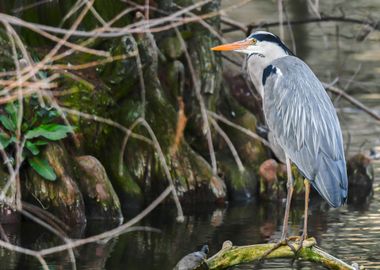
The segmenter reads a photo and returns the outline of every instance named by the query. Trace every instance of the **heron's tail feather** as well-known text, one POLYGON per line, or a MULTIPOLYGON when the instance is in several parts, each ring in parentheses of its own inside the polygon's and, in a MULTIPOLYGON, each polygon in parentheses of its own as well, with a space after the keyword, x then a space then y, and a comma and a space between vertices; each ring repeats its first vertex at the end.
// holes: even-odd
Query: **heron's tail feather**
POLYGON ((314 181, 312 181, 312 184, 320 194, 331 206, 335 208, 339 207, 345 203, 347 198, 348 185, 347 176, 346 165, 344 160, 340 160, 336 161, 328 157, 323 153, 321 153, 322 156, 320 160, 319 169, 314 181))

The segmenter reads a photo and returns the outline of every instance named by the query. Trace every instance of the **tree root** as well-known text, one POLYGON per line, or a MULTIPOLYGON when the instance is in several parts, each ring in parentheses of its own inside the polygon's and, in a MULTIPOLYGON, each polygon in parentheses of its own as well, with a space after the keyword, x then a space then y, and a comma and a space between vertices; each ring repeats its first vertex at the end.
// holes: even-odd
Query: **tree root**
MULTIPOLYGON (((245 263, 250 263, 259 262, 263 255, 274 248, 275 243, 250 245, 246 246, 232 246, 231 241, 226 241, 221 250, 213 256, 207 259, 206 263, 209 270, 218 269, 225 269, 234 265, 245 263)), ((316 240, 313 238, 304 239, 303 245, 297 253, 297 259, 310 261, 321 264, 329 269, 344 270, 355 270, 360 268, 356 265, 350 265, 327 253, 316 246, 316 240)), ((295 255, 293 250, 287 245, 279 247, 266 256, 266 259, 287 258, 294 258, 295 255)), ((297 251, 299 247, 299 241, 292 242, 292 244, 297 251)))

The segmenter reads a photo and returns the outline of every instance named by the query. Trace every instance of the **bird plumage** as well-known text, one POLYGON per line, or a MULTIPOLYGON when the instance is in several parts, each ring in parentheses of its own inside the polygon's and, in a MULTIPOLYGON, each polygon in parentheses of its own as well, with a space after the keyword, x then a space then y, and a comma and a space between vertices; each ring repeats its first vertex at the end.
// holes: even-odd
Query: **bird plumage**
POLYGON ((297 57, 291 56, 285 56, 271 62, 271 71, 265 81, 264 90, 263 109, 268 126, 277 142, 306 178, 310 180, 315 189, 334 207, 339 207, 345 202, 347 195, 347 177, 342 136, 338 119, 333 105, 321 83, 307 65, 297 57))
MULTIPOLYGON (((320 194, 334 207, 340 207, 346 200, 348 183, 341 130, 334 106, 321 83, 310 69, 303 61, 296 57, 276 35, 263 31, 258 31, 243 40, 214 47, 213 50, 226 51, 231 50, 247 54, 245 66, 253 84, 262 97, 264 113, 271 135, 270 139, 272 144, 276 146, 277 154, 281 155, 281 148, 293 163, 295 163, 304 176, 308 179, 320 194)), ((291 183, 291 177, 288 177, 288 182, 291 183)))

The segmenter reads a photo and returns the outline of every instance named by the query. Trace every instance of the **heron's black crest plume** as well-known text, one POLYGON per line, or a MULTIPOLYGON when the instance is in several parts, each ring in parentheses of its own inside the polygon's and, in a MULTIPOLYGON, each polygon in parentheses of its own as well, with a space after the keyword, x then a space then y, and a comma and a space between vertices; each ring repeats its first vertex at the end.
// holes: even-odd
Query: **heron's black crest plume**
POLYGON ((265 41, 274 43, 281 47, 288 55, 290 55, 294 56, 293 52, 283 43, 279 37, 271 33, 260 32, 256 33, 258 32, 252 34, 247 38, 253 38, 259 41, 265 41))

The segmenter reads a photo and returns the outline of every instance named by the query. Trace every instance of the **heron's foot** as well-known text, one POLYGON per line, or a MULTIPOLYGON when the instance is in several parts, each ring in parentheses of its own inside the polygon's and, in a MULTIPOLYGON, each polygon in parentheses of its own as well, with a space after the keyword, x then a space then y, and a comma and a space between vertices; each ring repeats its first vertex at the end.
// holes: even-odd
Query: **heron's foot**
POLYGON ((296 251, 296 253, 297 255, 299 251, 303 248, 304 242, 307 238, 308 237, 307 234, 304 233, 300 236, 295 236, 294 240, 298 242, 299 242, 298 247, 296 251))
POLYGON ((287 245, 292 251, 296 256, 297 250, 293 244, 294 244, 294 238, 298 237, 300 236, 292 236, 290 237, 283 237, 270 249, 263 254, 259 260, 260 261, 262 261, 273 252, 282 246, 286 246, 287 245))

